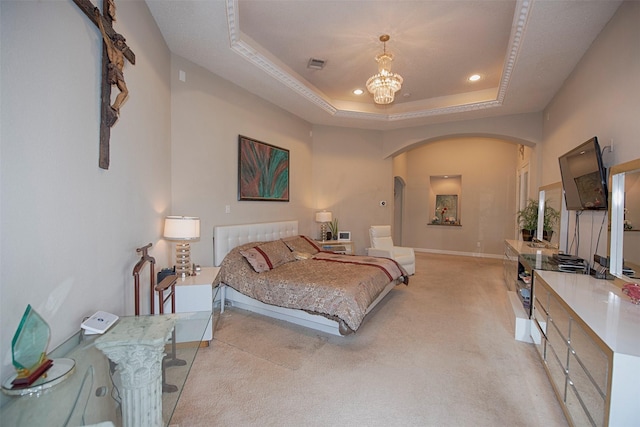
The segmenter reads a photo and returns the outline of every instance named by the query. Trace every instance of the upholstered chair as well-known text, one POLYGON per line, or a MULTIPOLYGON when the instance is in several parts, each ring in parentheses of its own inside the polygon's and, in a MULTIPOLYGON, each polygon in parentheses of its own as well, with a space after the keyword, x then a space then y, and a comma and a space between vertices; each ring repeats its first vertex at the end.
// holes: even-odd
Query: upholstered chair
POLYGON ((391 234, 391 225, 375 225, 370 227, 369 232, 371 248, 367 248, 367 254, 370 256, 391 258, 395 260, 406 270, 409 275, 415 274, 415 256, 414 249, 409 247, 404 247, 394 246, 391 234))

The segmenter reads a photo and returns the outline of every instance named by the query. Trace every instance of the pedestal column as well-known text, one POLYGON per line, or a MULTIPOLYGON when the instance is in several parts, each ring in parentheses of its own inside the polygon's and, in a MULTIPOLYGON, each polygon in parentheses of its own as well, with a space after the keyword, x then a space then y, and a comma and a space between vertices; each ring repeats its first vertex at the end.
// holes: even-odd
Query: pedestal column
POLYGON ((175 325, 175 318, 170 315, 154 316, 128 317, 122 318, 108 333, 96 339, 96 347, 117 365, 116 369, 120 374, 122 385, 122 419, 124 427, 158 427, 163 426, 162 411, 162 360, 164 356, 164 347, 175 325))

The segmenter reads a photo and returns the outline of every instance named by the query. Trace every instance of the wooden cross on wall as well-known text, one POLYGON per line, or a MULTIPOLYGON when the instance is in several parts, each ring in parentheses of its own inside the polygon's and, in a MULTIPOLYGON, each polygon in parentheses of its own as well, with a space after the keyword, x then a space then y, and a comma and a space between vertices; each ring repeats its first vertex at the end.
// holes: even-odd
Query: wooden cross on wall
POLYGON ((135 54, 126 44, 124 38, 115 32, 112 26, 115 16, 115 7, 114 0, 103 0, 103 13, 88 0, 72 0, 100 30, 103 37, 102 70, 101 97, 101 115, 99 161, 99 167, 103 169, 109 169, 109 151, 110 129, 117 120, 120 107, 127 97, 128 92, 122 71, 125 57, 131 64, 135 65, 135 54), (112 105, 111 103, 111 85, 116 85, 120 92, 112 105))

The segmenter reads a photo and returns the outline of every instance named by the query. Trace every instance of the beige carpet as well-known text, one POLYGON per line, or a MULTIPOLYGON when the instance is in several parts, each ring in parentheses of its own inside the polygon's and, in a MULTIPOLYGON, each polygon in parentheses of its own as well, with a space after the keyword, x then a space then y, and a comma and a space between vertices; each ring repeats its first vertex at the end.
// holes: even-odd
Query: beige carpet
POLYGON ((171 422, 173 426, 551 426, 567 426, 566 421, 533 346, 514 340, 500 260, 427 254, 417 255, 417 270, 408 287, 402 285, 393 290, 366 319, 357 334, 347 337, 334 337, 284 322, 230 308, 219 319, 211 347, 200 350, 171 422))

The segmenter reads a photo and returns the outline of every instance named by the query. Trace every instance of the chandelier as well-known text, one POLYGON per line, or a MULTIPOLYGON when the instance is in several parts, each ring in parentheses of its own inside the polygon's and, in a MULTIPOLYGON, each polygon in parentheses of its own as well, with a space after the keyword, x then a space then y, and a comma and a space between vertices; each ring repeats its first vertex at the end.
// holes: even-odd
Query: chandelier
POLYGON ((399 75, 391 72, 391 63, 393 60, 393 55, 386 52, 386 42, 390 39, 390 35, 381 35, 379 39, 383 44, 383 53, 376 56, 376 60, 378 63, 378 73, 369 78, 366 83, 367 90, 374 95, 374 102, 377 104, 389 104, 393 102, 395 93, 401 89, 403 78, 399 75))

